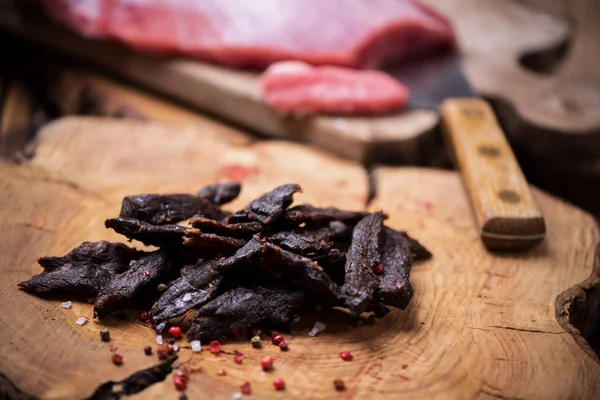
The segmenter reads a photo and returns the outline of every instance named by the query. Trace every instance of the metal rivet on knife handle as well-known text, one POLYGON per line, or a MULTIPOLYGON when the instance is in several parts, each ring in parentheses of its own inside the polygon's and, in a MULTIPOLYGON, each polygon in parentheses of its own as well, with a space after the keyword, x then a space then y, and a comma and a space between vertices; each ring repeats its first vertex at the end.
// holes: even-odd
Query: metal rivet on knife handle
POLYGON ((541 241, 545 234, 545 224, 541 213, 534 200, 528 185, 513 153, 489 105, 482 99, 447 99, 441 106, 444 134, 454 153, 454 158, 458 168, 461 172, 468 194, 473 206, 483 242, 490 249, 527 249, 541 241))

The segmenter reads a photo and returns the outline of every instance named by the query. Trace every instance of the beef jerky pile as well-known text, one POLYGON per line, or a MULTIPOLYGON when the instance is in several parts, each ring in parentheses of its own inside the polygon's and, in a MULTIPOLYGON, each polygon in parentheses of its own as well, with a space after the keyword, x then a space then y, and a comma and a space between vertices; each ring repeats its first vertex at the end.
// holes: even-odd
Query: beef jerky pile
POLYGON ((370 213, 300 205, 290 208, 295 193, 301 190, 297 184, 283 185, 253 200, 243 209, 231 214, 220 207, 238 197, 240 184, 219 184, 203 188, 195 195, 164 195, 144 194, 124 198, 119 217, 106 220, 105 225, 132 240, 159 247, 155 252, 138 251, 120 243, 102 242, 85 242, 63 257, 43 257, 38 261, 45 271, 20 285, 23 289, 36 294, 70 294, 75 297, 94 300, 94 315, 101 318, 123 308, 144 305, 150 308, 150 318, 160 333, 166 329, 169 320, 195 309, 195 318, 188 332, 188 340, 210 340, 239 335, 257 327, 286 330, 302 306, 346 307, 353 316, 369 311, 383 317, 389 310, 386 306, 406 308, 413 294, 409 276, 413 258, 427 258, 432 254, 405 233, 384 226, 385 215, 380 212, 370 213), (190 218, 188 227, 175 224, 190 218))

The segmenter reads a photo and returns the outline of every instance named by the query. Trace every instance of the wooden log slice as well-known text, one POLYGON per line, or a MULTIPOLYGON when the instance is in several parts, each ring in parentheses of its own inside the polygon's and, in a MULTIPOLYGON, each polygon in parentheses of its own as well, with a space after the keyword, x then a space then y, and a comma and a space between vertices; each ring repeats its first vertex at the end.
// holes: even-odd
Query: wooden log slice
MULTIPOLYGON (((563 292, 590 277, 600 234, 591 216, 535 189, 534 196, 547 219, 548 235, 544 243, 527 254, 490 254, 483 249, 460 179, 455 173, 420 169, 376 168, 373 175, 377 194, 371 206, 389 213, 391 227, 406 229, 435 253, 431 260, 415 264, 412 277, 416 294, 406 311, 394 310, 374 325, 351 326, 344 318, 326 313, 309 316, 287 338, 291 350, 285 353, 270 344, 257 351, 246 342, 227 343, 219 357, 205 351, 194 355, 182 340, 179 361, 202 369, 189 377, 188 398, 230 399, 244 381, 252 382, 253 398, 309 398, 314 399, 405 398, 409 399, 462 398, 594 398, 600 390, 600 363, 576 328, 565 320, 597 282, 596 274, 583 288, 574 288, 560 303, 561 326, 555 317, 555 299, 563 292), (275 358, 276 369, 263 377, 258 359, 267 353, 275 358), (315 338, 306 335, 316 320, 325 322, 328 328, 315 338), (276 393, 271 382, 276 376, 286 379, 287 390, 276 393), (336 377, 346 381, 347 391, 336 392, 331 383, 336 377), (354 362, 343 362, 337 354, 344 349, 355 354, 354 362), (247 357, 242 365, 233 362, 233 349, 241 350, 247 357), (219 377, 216 370, 226 369, 228 376, 219 377)), ((0 164, 0 208, 2 239, 0 243, 0 322, 3 334, 0 343, 0 382, 12 396, 52 399, 79 399, 90 395, 102 382, 121 379, 158 361, 143 354, 143 346, 154 345, 155 332, 134 319, 92 320, 92 305, 74 302, 70 309, 61 309, 60 300, 42 300, 17 289, 16 284, 42 271, 35 261, 41 255, 61 255, 84 240, 122 240, 116 234, 103 228, 103 220, 118 213, 122 196, 140 192, 193 192, 204 184, 241 178, 244 184, 241 198, 230 206, 234 210, 254 196, 280 183, 299 182, 305 191, 296 200, 360 210, 366 204, 368 188, 366 171, 357 165, 297 144, 277 142, 249 143, 241 133, 207 124, 191 127, 140 122, 91 119, 65 119, 45 127, 40 136, 36 155, 27 165, 0 164), (108 344, 100 341, 99 330, 106 325, 111 331, 112 341, 126 360, 119 368, 112 363, 108 344), (83 327, 73 324, 79 316, 91 317, 83 327)), ((178 399, 171 375, 164 382, 155 384, 132 398, 147 399, 178 399)), ((576 313, 588 326, 592 319, 576 313)))

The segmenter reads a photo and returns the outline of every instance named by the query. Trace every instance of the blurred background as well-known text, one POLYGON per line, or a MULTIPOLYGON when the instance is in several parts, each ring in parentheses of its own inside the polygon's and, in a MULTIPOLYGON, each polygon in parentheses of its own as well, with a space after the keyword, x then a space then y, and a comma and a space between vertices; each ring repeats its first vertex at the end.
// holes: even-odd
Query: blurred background
MULTIPOLYGON (((375 164, 408 164, 451 169, 452 164, 441 136, 437 112, 410 105, 401 112, 381 115, 293 116, 274 113, 262 100, 255 71, 159 54, 146 54, 145 49, 131 49, 131 42, 96 37, 85 31, 86 20, 73 9, 75 3, 98 4, 102 2, 43 1, 45 9, 34 1, 1 1, 0 6, 0 102, 0 157, 8 162, 23 163, 35 155, 35 136, 44 124, 67 115, 92 115, 105 117, 191 123, 203 118, 215 119, 224 124, 240 128, 259 139, 282 138, 301 141, 368 166, 375 164)), ((428 0, 423 2, 449 21, 454 28, 463 68, 474 90, 490 101, 528 180, 532 183, 599 216, 600 210, 600 2, 594 0, 428 0)), ((185 1, 177 5, 185 9, 185 1)))

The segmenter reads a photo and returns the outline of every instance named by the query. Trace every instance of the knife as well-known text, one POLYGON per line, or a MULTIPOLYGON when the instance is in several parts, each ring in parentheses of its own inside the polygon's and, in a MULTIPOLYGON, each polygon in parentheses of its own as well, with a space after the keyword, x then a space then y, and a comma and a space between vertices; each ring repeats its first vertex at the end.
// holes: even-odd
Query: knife
POLYGON ((439 110, 445 142, 450 150, 456 167, 460 171, 465 188, 473 208, 482 241, 489 250, 527 250, 544 239, 546 230, 544 218, 537 205, 517 161, 489 104, 473 91, 462 70, 459 56, 454 50, 444 53, 425 57, 391 67, 387 71, 410 89, 409 107, 439 110))

